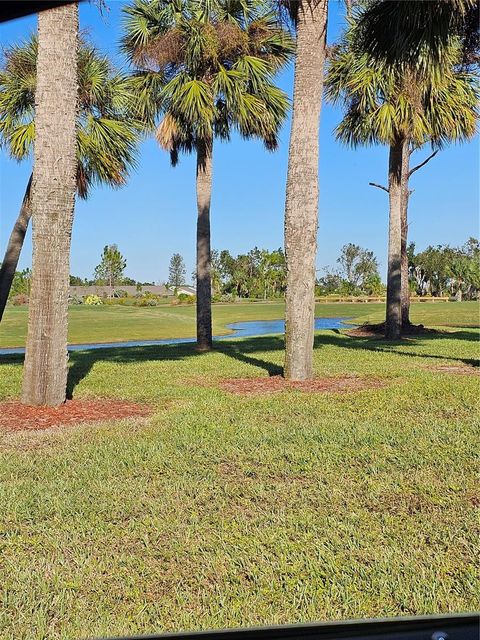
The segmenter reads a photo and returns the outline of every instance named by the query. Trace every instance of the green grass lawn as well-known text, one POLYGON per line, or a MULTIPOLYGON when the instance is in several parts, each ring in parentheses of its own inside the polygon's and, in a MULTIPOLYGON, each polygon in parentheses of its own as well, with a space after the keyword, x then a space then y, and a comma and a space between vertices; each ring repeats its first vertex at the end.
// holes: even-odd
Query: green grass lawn
MULTIPOLYGON (((197 354, 191 345, 88 351, 71 354, 71 387, 76 398, 109 397, 149 402, 155 410, 151 419, 0 435, 0 638, 7 640, 57 639, 333 619, 476 610, 480 591, 478 506, 480 376, 437 371, 438 366, 471 366, 479 356, 478 329, 449 327, 447 332, 392 344, 323 331, 316 335, 315 368, 317 376, 357 375, 381 379, 384 387, 340 395, 289 391, 276 395, 236 396, 217 388, 221 378, 265 376, 281 371, 283 340, 276 336, 222 342, 212 354, 197 354)), ((133 309, 135 322, 124 308, 72 309, 72 341, 165 336, 168 324, 182 335, 193 334, 193 309, 133 309)), ((476 325, 477 306, 466 304, 415 305, 412 319, 430 324, 476 325)), ((234 320, 282 317, 280 305, 216 306, 215 330, 234 320)), ((20 394, 21 357, 0 360, 0 398, 11 398, 20 394)), ((381 319, 382 305, 320 305, 319 313, 381 319)), ((7 318, 10 327, 25 322, 25 309, 10 309, 7 318)), ((22 329, 17 327, 2 344, 21 344, 22 329)))
MULTIPOLYGON (((195 305, 181 306, 163 306, 146 308, 114 306, 88 306, 80 305, 70 307, 69 332, 70 343, 82 343, 189 337, 195 336, 195 305)), ((427 325, 454 324, 461 326, 468 324, 479 324, 478 304, 473 302, 461 303, 416 303, 412 305, 412 321, 421 322, 427 325)), ((265 320, 282 318, 284 314, 283 303, 259 303, 214 304, 213 311, 214 334, 218 335, 228 333, 227 324, 249 320, 265 320)), ((336 303, 328 304, 317 304, 316 313, 318 317, 340 316, 351 317, 356 322, 378 322, 383 319, 385 305, 381 303, 361 304, 336 303)), ((0 347, 13 347, 25 345, 28 308, 8 306, 0 327, 0 347)))

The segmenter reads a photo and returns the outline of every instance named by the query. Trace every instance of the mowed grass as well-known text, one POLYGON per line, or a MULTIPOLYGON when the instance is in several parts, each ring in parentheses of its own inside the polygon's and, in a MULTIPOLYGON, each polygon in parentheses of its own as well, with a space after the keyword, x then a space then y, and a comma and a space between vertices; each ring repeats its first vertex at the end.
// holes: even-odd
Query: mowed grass
MULTIPOLYGON (((336 619, 476 610, 480 591, 479 552, 479 407, 480 376, 437 371, 440 366, 466 367, 478 363, 480 333, 474 328, 448 328, 447 332, 393 344, 324 331, 316 335, 315 368, 317 376, 359 375, 382 380, 383 387, 347 394, 318 394, 290 391, 276 395, 236 396, 218 388, 221 378, 265 376, 281 371, 283 340, 278 336, 226 341, 209 354, 199 354, 189 345, 87 351, 71 354, 71 388, 75 397, 116 397, 151 403, 155 413, 147 420, 80 426, 33 433, 2 434, 0 448, 0 567, 1 582, 0 637, 10 639, 60 639, 336 619)), ((435 324, 477 324, 477 306, 441 304, 414 307, 414 320, 432 324, 423 314, 435 314, 435 324)), ((21 382, 21 357, 8 357, 0 363, 0 397, 17 397, 21 382)))
MULTIPOLYGON (((195 305, 190 305, 149 307, 145 308, 129 306, 100 306, 96 307, 80 305, 70 307, 69 322, 69 342, 74 343, 85 343, 191 337, 195 335, 195 305)), ((279 302, 244 302, 232 304, 218 304, 213 306, 213 328, 215 336, 229 333, 228 324, 241 321, 278 319, 284 317, 284 304, 279 302)), ((474 302, 452 303, 429 303, 412 303, 412 320, 431 326, 442 324, 453 324, 459 326, 465 326, 473 323, 478 326, 480 321, 478 304, 474 302)), ((384 317, 385 304, 381 303, 337 303, 329 304, 321 303, 316 306, 316 317, 335 317, 342 316, 351 318, 356 322, 380 322, 384 317)), ((17 347, 24 346, 26 338, 28 309, 24 307, 16 307, 8 306, 0 326, 0 347, 17 347)))

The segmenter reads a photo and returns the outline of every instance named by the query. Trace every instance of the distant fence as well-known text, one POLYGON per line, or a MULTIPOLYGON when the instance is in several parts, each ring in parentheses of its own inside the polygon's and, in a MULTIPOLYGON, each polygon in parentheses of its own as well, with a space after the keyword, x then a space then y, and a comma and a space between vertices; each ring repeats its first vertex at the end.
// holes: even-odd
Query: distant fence
MULTIPOLYGON (((316 303, 386 303, 386 296, 321 296, 316 298, 316 303)), ((435 297, 427 296, 423 297, 417 296, 411 296, 409 300, 413 303, 418 302, 444 302, 455 301, 455 298, 445 297, 435 297)))

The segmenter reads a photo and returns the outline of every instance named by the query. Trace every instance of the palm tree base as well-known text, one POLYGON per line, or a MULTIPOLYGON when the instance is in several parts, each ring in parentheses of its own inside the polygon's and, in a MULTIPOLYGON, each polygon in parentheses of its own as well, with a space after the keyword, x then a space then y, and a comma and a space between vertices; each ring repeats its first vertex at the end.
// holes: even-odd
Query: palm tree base
POLYGON ((417 325, 410 322, 406 325, 402 325, 402 334, 400 338, 392 339, 385 337, 385 322, 374 324, 366 323, 360 326, 346 332, 346 334, 352 337, 370 337, 378 339, 382 339, 397 341, 409 336, 432 334, 438 333, 437 330, 428 328, 421 324, 417 325))
POLYGON ((211 351, 213 349, 213 345, 205 344, 196 344, 194 348, 195 350, 196 351, 202 353, 211 351))

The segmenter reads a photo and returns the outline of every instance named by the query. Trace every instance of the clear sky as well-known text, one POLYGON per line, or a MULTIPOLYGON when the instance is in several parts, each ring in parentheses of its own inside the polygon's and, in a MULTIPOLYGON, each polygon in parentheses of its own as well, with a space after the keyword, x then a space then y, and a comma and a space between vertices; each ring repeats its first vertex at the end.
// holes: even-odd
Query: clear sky
MULTIPOLYGON (((183 157, 176 169, 170 168, 168 155, 160 150, 156 142, 150 139, 142 143, 140 164, 126 187, 115 191, 105 188, 96 188, 88 201, 77 202, 72 244, 71 274, 91 278, 104 245, 116 243, 127 259, 126 275, 142 281, 165 281, 170 257, 175 251, 184 255, 189 275, 194 267, 196 205, 195 200, 195 165, 193 157, 183 157)), ((332 132, 342 115, 338 109, 325 104, 322 114, 321 130, 319 248, 317 262, 318 268, 334 264, 343 244, 353 242, 374 251, 380 261, 384 276, 387 239, 388 202, 386 193, 368 186, 369 180, 385 184, 387 168, 387 148, 347 149, 335 141, 332 132)), ((212 207, 212 246, 219 249, 227 248, 234 254, 247 251, 254 246, 273 249, 283 245, 283 215, 288 149, 289 122, 282 131, 280 149, 273 154, 265 151, 260 143, 243 141, 236 137, 228 144, 217 143, 214 153, 214 167, 212 207)), ((468 144, 452 146, 442 152, 412 178, 413 193, 410 205, 410 237, 420 248, 441 243, 462 244, 470 235, 479 236, 479 137, 468 144)), ((31 168, 28 162, 19 164, 9 159, 2 150, 0 154, 0 250, 2 257, 9 234, 17 215, 31 168)), ((80 10, 81 28, 100 50, 110 54, 117 64, 122 64, 117 45, 121 32, 121 9, 123 1, 107 0, 108 11, 101 15, 94 3, 84 2, 80 10)), ((0 25, 0 44, 7 46, 25 38, 37 28, 35 16, 0 25)), ((343 24, 343 2, 330 2, 329 41, 337 39, 343 24)), ((292 95, 293 71, 291 67, 279 77, 279 86, 292 95)), ((31 241, 29 232, 20 263, 20 269, 31 265, 31 241)), ((414 154, 413 162, 421 160, 429 154, 428 148, 414 154)))

